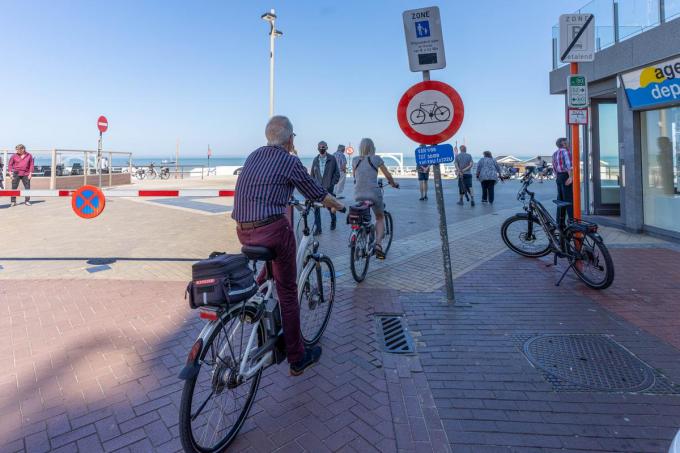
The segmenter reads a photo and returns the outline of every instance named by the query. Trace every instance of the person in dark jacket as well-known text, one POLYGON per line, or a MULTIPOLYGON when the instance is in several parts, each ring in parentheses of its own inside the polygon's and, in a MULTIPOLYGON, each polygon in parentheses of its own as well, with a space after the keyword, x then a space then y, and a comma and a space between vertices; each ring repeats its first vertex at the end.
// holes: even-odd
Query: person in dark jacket
MULTIPOLYGON (((327 153, 328 147, 326 141, 321 141, 318 145, 319 154, 314 158, 311 169, 311 175, 313 179, 334 196, 334 188, 340 178, 339 169, 335 158, 327 153)), ((321 213, 318 207, 315 211, 315 235, 321 234, 322 230, 321 225, 321 213)), ((336 226, 336 213, 329 209, 331 217, 331 230, 335 230, 336 226)))

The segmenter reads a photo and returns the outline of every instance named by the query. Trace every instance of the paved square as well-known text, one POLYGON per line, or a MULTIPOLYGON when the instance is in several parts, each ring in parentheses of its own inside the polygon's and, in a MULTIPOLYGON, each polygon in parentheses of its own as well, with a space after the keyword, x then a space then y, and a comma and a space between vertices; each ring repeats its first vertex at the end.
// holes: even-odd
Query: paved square
MULTIPOLYGON (((395 241, 386 262, 372 261, 366 282, 356 285, 349 273, 346 225, 330 232, 326 212, 320 249, 332 257, 339 275, 335 308, 323 341, 323 360, 300 378, 289 378, 284 364, 266 371, 251 415, 230 451, 484 452, 489 451, 666 451, 680 424, 680 396, 667 394, 559 391, 524 357, 521 339, 542 335, 579 334, 606 335, 654 369, 671 387, 680 381, 680 246, 607 228, 602 230, 616 263, 617 277, 612 287, 603 292, 591 291, 570 275, 559 288, 554 285, 561 271, 550 266, 551 259, 529 260, 508 252, 499 236, 500 223, 521 208, 514 198, 515 182, 500 187, 496 206, 458 207, 451 200, 456 185, 446 180, 448 218, 457 303, 447 305, 443 291, 442 267, 434 201, 418 202, 415 181, 404 181, 402 191, 386 191, 387 204, 396 219, 395 241), (389 355, 380 347, 374 316, 380 313, 403 314, 416 346, 415 355, 389 355)), ((183 297, 191 262, 215 250, 238 251, 231 221, 224 215, 206 215, 122 199, 113 201, 101 219, 78 221, 58 200, 50 199, 30 207, 21 206, 2 211, 9 229, 24 225, 30 237, 43 238, 43 246, 29 250, 9 242, 0 257, 0 358, 5 365, 0 372, 0 452, 87 451, 179 451, 178 411, 182 382, 176 377, 202 324, 183 297), (90 273, 86 258, 116 257, 108 270, 90 273)), ((545 199, 554 188, 551 183, 537 188, 545 199)))

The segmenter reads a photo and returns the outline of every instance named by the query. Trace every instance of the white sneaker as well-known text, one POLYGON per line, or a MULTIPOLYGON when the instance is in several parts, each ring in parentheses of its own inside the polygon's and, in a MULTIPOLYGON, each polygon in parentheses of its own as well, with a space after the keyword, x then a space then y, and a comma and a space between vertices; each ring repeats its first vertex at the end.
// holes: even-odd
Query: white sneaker
POLYGON ((31 202, 30 201, 26 201, 25 204, 27 206, 31 206, 31 202))
POLYGON ((10 206, 13 207, 17 206, 16 205, 16 202, 11 202, 10 206))

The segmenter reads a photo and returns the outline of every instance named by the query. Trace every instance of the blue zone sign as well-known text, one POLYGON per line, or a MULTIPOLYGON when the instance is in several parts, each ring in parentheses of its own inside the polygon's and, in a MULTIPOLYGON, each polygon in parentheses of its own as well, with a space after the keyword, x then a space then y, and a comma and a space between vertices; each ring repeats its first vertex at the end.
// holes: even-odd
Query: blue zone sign
POLYGON ((453 147, 449 144, 441 144, 443 145, 427 146, 418 147, 415 151, 415 157, 417 165, 430 165, 444 163, 450 163, 454 161, 454 156, 453 147))

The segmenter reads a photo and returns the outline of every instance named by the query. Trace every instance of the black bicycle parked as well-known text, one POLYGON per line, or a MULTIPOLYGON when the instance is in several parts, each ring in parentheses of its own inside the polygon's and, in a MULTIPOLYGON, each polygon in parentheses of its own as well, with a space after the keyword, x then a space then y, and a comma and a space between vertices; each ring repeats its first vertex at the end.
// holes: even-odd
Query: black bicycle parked
MULTIPOLYGON (((517 198, 523 202, 525 213, 519 213, 507 219, 501 227, 501 234, 504 242, 511 250, 525 257, 537 258, 553 253, 555 266, 558 258, 567 258, 569 265, 556 284, 558 287, 570 269, 588 286, 594 289, 604 289, 610 286, 614 279, 614 264, 609 252, 598 232, 598 225, 590 222, 574 219, 566 225, 557 222, 539 201, 535 200, 535 194, 527 188, 534 181, 533 172, 527 172, 522 179, 522 186, 517 198)), ((566 209, 571 203, 553 200, 560 209, 566 209)))

